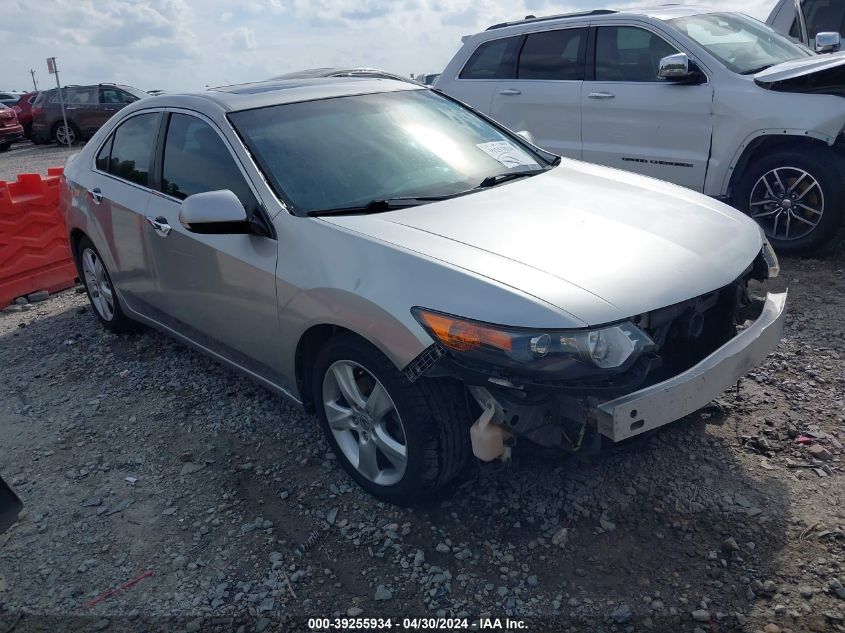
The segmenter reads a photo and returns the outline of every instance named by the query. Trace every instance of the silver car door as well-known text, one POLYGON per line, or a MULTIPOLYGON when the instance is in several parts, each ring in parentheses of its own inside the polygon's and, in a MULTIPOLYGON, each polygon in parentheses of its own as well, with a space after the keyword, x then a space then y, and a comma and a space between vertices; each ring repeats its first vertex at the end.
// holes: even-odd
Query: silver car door
POLYGON ((144 243, 144 219, 151 196, 150 181, 157 136, 163 111, 134 114, 120 124, 98 150, 90 180, 85 185, 84 199, 93 219, 92 238, 106 260, 114 284, 129 308, 145 314, 156 290, 149 254, 144 243))
POLYGON ((259 199, 225 140, 210 121, 193 114, 174 112, 169 116, 161 163, 160 192, 152 196, 146 215, 145 236, 155 268, 157 284, 157 319, 186 336, 246 368, 275 381, 279 358, 279 332, 275 277, 278 249, 276 239, 253 234, 233 233, 208 234, 188 230, 179 220, 181 201, 193 194, 222 189, 232 190, 245 205, 248 213, 261 213, 259 199))

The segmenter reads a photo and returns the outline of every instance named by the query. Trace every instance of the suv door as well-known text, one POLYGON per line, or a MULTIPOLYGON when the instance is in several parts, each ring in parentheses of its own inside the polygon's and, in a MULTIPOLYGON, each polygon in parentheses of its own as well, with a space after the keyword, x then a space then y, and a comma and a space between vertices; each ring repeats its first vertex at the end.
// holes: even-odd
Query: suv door
POLYGON ((248 215, 265 214, 257 196, 225 139, 210 121, 193 114, 174 112, 169 115, 161 161, 158 195, 153 195, 148 211, 145 238, 154 263, 158 290, 155 305, 159 313, 157 319, 190 339, 262 376, 275 375, 273 369, 278 368, 280 344, 275 275, 278 250, 276 239, 252 234, 209 234, 190 231, 179 220, 182 200, 193 194, 224 189, 233 191, 243 203, 248 215), (156 228, 153 221, 170 229, 156 228))
POLYGON ((145 314, 155 291, 152 268, 144 242, 144 217, 151 195, 150 187, 153 162, 162 112, 148 112, 134 115, 119 125, 100 148, 96 156, 92 181, 85 184, 88 188, 86 200, 99 235, 91 235, 103 255, 108 257, 112 280, 131 309, 145 314))
POLYGON ((96 120, 96 129, 105 124, 116 112, 137 99, 124 91, 115 87, 105 86, 99 86, 98 93, 98 102, 94 108, 96 120))
POLYGON ((531 33, 526 36, 517 61, 516 78, 500 81, 493 96, 491 117, 515 131, 527 130, 533 134, 536 145, 556 154, 574 158, 581 158, 581 90, 584 77, 588 27, 572 27, 531 33))
POLYGON ((810 47, 814 49, 816 35, 821 32, 836 32, 845 35, 845 2, 841 0, 803 0, 802 4, 810 47))
POLYGON ((696 85, 667 82, 658 78, 659 59, 680 52, 660 35, 644 26, 595 26, 594 65, 582 88, 582 132, 584 160, 636 172, 672 182, 699 191, 703 190, 711 145, 713 87, 711 81, 696 85))
POLYGON ((96 87, 88 87, 81 86, 68 88, 65 93, 65 108, 68 122, 74 124, 86 138, 91 136, 100 127, 98 107, 98 96, 96 87))

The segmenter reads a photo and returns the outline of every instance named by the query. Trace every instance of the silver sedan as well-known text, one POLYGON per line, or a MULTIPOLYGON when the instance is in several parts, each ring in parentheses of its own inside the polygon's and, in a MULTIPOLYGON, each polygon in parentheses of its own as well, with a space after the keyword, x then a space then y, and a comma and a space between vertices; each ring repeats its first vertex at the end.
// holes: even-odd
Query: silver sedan
POLYGON ((350 475, 370 493, 403 504, 439 490, 456 477, 473 454, 482 460, 507 459, 514 444, 529 443, 579 453, 598 450, 603 438, 617 442, 678 419, 705 405, 766 356, 781 339, 785 297, 760 290, 779 267, 755 222, 719 202, 664 182, 554 156, 452 99, 412 83, 372 78, 328 78, 265 82, 221 88, 194 95, 166 95, 145 99, 122 110, 66 165, 62 199, 73 252, 99 322, 112 331, 126 331, 139 322, 161 329, 319 415, 331 446, 350 475))

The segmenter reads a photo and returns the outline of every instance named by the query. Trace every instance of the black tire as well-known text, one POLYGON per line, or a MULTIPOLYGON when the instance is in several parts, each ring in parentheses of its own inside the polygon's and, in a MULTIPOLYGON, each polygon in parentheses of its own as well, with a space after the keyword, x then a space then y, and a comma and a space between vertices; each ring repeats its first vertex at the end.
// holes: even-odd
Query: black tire
POLYGON ((350 334, 341 334, 330 340, 320 351, 313 366, 311 383, 317 412, 326 437, 345 470, 367 492, 380 499, 399 505, 408 505, 431 496, 452 481, 464 467, 471 452, 469 428, 470 424, 462 385, 456 381, 441 379, 420 379, 412 384, 379 350, 363 339, 350 334), (328 424, 323 396, 324 379, 331 366, 338 361, 351 361, 361 366, 382 384, 391 398, 400 417, 404 433, 407 461, 402 478, 389 486, 375 483, 360 473, 344 454, 328 424))
MULTIPOLYGON (((78 127, 73 122, 68 122, 67 127, 72 135, 72 139, 70 143, 71 146, 76 144, 81 141, 81 133, 78 127)), ((64 127, 64 122, 58 122, 53 127, 51 135, 52 140, 59 146, 67 146, 67 143, 59 141, 58 134, 59 130, 64 127)))
POLYGON ((109 273, 97 250, 89 238, 83 237, 78 244, 75 252, 80 279, 85 287, 92 310, 102 325, 107 329, 116 333, 128 332, 137 328, 137 323, 126 316, 123 311, 109 273), (111 313, 108 317, 108 311, 104 314, 98 306, 91 286, 88 282, 83 261, 87 250, 92 251, 96 258, 100 260, 108 286, 111 290, 113 299, 111 313))
POLYGON ((32 125, 31 123, 24 126, 24 134, 25 138, 29 140, 33 140, 32 131, 32 125))
MULTIPOLYGON (((749 166, 741 178, 734 196, 734 206, 752 216, 752 193, 758 201, 761 193, 766 189, 760 178, 774 170, 783 169, 785 175, 795 174, 794 183, 799 171, 789 171, 790 168, 805 172, 819 184, 805 195, 813 197, 813 206, 820 204, 823 212, 815 227, 809 231, 800 221, 791 222, 791 226, 802 227, 793 239, 783 239, 785 223, 778 220, 778 226, 774 227, 774 220, 778 215, 755 218, 764 230, 772 246, 780 253, 790 255, 801 255, 814 254, 834 238, 841 224, 845 205, 845 158, 830 148, 820 146, 811 148, 798 148, 776 151, 757 160, 749 166), (803 230, 808 230, 807 234, 800 234, 803 230), (777 229, 777 236, 772 230, 777 229)), ((771 207, 755 205, 753 213, 768 213, 779 207, 777 202, 771 207)), ((814 218, 816 214, 799 210, 805 217, 814 218)), ((775 185, 773 189, 776 197, 782 194, 775 185)), ((806 181, 801 186, 806 188, 806 181)))
POLYGON ((10 143, 0 143, 0 153, 8 151, 10 149, 11 145, 10 143))

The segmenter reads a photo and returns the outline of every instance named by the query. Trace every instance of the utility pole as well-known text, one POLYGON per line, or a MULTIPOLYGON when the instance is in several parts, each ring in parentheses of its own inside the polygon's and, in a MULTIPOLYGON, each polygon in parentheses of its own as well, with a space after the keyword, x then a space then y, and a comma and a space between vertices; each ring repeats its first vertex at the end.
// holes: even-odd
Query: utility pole
POLYGON ((35 91, 39 91, 38 90, 37 82, 35 78, 35 73, 34 69, 30 69, 30 73, 32 77, 33 86, 35 91))
POLYGON ((69 148, 71 147, 70 134, 70 130, 67 124, 67 121, 65 107, 62 90, 60 83, 58 70, 55 57, 47 58, 48 72, 55 75, 64 126, 65 136, 65 141, 69 148))

